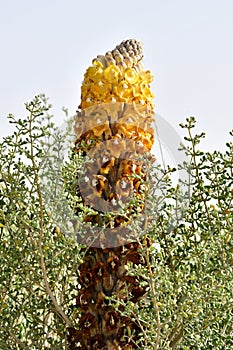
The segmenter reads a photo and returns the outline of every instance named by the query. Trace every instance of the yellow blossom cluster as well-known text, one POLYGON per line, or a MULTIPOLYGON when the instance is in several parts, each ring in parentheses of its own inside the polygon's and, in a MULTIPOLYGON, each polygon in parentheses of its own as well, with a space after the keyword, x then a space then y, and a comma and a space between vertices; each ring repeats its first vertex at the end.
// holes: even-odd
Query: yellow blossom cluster
POLYGON ((92 66, 88 68, 85 74, 81 89, 81 101, 80 108, 84 109, 100 103, 117 102, 133 103, 149 107, 153 110, 153 100, 154 96, 150 88, 150 83, 152 82, 153 78, 149 70, 144 71, 135 67, 127 67, 124 69, 120 68, 118 65, 113 63, 107 66, 97 60, 94 60, 92 66))

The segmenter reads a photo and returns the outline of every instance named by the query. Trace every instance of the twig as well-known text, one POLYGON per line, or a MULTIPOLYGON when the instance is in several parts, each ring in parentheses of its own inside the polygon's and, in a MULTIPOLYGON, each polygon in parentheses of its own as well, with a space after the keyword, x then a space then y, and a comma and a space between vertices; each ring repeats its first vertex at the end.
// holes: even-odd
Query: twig
POLYGON ((49 285, 48 280, 47 273, 45 265, 44 257, 42 249, 41 243, 40 241, 39 247, 40 259, 40 263, 43 276, 44 283, 45 285, 45 289, 47 293, 51 299, 58 314, 60 314, 60 315, 67 324, 70 327, 74 326, 73 325, 71 321, 64 312, 61 307, 58 303, 49 285))
POLYGON ((150 263, 149 256, 149 252, 147 247, 146 252, 146 258, 147 266, 149 271, 149 275, 151 288, 152 300, 153 302, 156 319, 157 327, 157 338, 154 346, 154 350, 158 350, 159 349, 159 345, 160 339, 161 329, 160 316, 159 309, 156 296, 155 287, 153 278, 153 274, 150 263))

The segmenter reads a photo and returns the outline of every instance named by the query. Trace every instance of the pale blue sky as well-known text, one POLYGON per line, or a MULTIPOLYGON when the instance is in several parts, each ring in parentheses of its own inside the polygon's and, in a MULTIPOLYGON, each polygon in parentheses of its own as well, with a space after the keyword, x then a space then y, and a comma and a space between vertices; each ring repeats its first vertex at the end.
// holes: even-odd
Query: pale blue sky
POLYGON ((143 0, 92 1, 64 0, 7 0, 0 3, 0 41, 1 45, 0 66, 0 112, 1 122, 0 135, 7 135, 12 129, 6 122, 6 114, 12 113, 20 117, 24 112, 24 102, 28 101, 41 91, 50 97, 57 124, 62 124, 63 116, 61 109, 65 105, 73 115, 80 101, 80 87, 85 70, 97 54, 103 54, 127 38, 136 38, 143 41, 145 54, 144 66, 152 71, 155 77, 153 87, 155 95, 156 111, 178 130, 178 124, 190 115, 196 116, 198 123, 198 131, 207 131, 207 138, 202 147, 209 149, 224 149, 224 143, 231 137, 227 135, 233 126, 233 0, 143 0))

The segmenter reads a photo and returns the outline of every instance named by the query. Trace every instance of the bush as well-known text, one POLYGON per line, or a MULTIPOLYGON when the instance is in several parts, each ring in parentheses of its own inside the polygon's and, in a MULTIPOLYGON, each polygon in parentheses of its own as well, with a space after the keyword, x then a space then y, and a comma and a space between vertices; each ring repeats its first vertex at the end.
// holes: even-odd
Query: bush
MULTIPOLYGON (((64 193, 59 192, 61 187, 52 181, 50 162, 58 161, 66 136, 53 124, 47 99, 42 94, 26 105, 28 115, 23 119, 16 120, 11 114, 8 121, 16 126, 14 133, 4 139, 0 146, 0 251, 0 264, 1 268, 0 285, 0 349, 36 349, 66 349, 67 327, 77 324, 80 315, 76 303, 78 288, 78 267, 82 261, 85 247, 77 243, 71 227, 64 213, 64 206, 60 206, 59 197, 70 196, 66 191, 66 185, 70 188, 75 170, 72 162, 67 161, 62 178, 64 193), (56 208, 56 222, 49 207, 40 174, 47 169, 47 186, 52 189, 50 195, 56 208), (51 138, 56 146, 51 149, 51 138)), ((233 213, 233 143, 227 143, 225 153, 217 151, 211 152, 200 151, 198 147, 204 134, 193 136, 192 131, 195 125, 195 119, 191 117, 181 127, 186 129, 185 145, 180 146, 190 160, 190 164, 180 164, 181 168, 189 169, 192 186, 188 207, 182 219, 174 226, 174 213, 180 200, 178 188, 172 184, 171 175, 175 170, 170 168, 158 170, 162 176, 162 184, 166 197, 158 209, 158 199, 152 190, 149 198, 151 206, 150 213, 154 217, 148 233, 153 244, 142 251, 148 264, 128 268, 138 275, 142 275, 148 288, 147 296, 137 304, 129 303, 124 311, 138 320, 141 326, 141 333, 146 345, 146 349, 231 349, 233 345, 233 213)))

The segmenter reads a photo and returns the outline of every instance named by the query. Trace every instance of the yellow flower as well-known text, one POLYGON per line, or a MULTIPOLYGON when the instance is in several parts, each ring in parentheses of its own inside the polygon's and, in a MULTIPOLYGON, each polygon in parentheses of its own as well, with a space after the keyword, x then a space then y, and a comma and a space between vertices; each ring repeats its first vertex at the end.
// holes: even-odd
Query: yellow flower
POLYGON ((109 104, 110 104, 110 103, 114 105, 116 101, 117 102, 123 102, 118 100, 120 99, 113 93, 111 92, 110 91, 104 100, 104 103, 109 104))
POLYGON ((103 72, 103 70, 100 66, 94 65, 96 66, 90 66, 87 70, 85 74, 85 79, 89 79, 93 81, 94 82, 98 81, 101 77, 103 72))
POLYGON ((113 64, 111 65, 105 69, 103 74, 106 81, 112 84, 116 84, 118 81, 119 76, 121 75, 121 71, 120 71, 119 67, 113 64))
POLYGON ((135 136, 138 129, 138 122, 140 115, 139 116, 134 106, 135 105, 127 104, 123 115, 118 121, 116 124, 116 127, 118 131, 118 133, 122 135, 127 138, 135 136))
POLYGON ((148 148, 147 149, 147 150, 151 150, 151 149, 153 145, 154 139, 153 135, 152 135, 148 132, 142 132, 141 135, 140 134, 144 147, 148 148))
POLYGON ((143 71, 141 75, 142 81, 147 84, 149 84, 153 81, 153 77, 150 71, 148 69, 147 71, 143 71))
POLYGON ((124 76, 125 79, 129 84, 133 84, 132 85, 137 83, 139 79, 139 77, 136 71, 134 70, 136 69, 131 68, 127 68, 125 71, 124 76))
POLYGON ((142 83, 140 86, 140 90, 142 94, 142 96, 146 99, 150 101, 152 100, 154 96, 153 93, 152 93, 150 88, 149 85, 142 83))
POLYGON ((97 83, 92 83, 90 89, 95 97, 94 98, 102 101, 106 99, 107 95, 109 95, 109 92, 111 88, 111 85, 107 83, 107 84, 101 80, 97 83))
POLYGON ((113 91, 114 91, 116 95, 120 98, 121 101, 126 102, 130 102, 132 100, 133 96, 133 90, 132 86, 128 84, 125 80, 122 80, 119 84, 115 86, 113 91))

